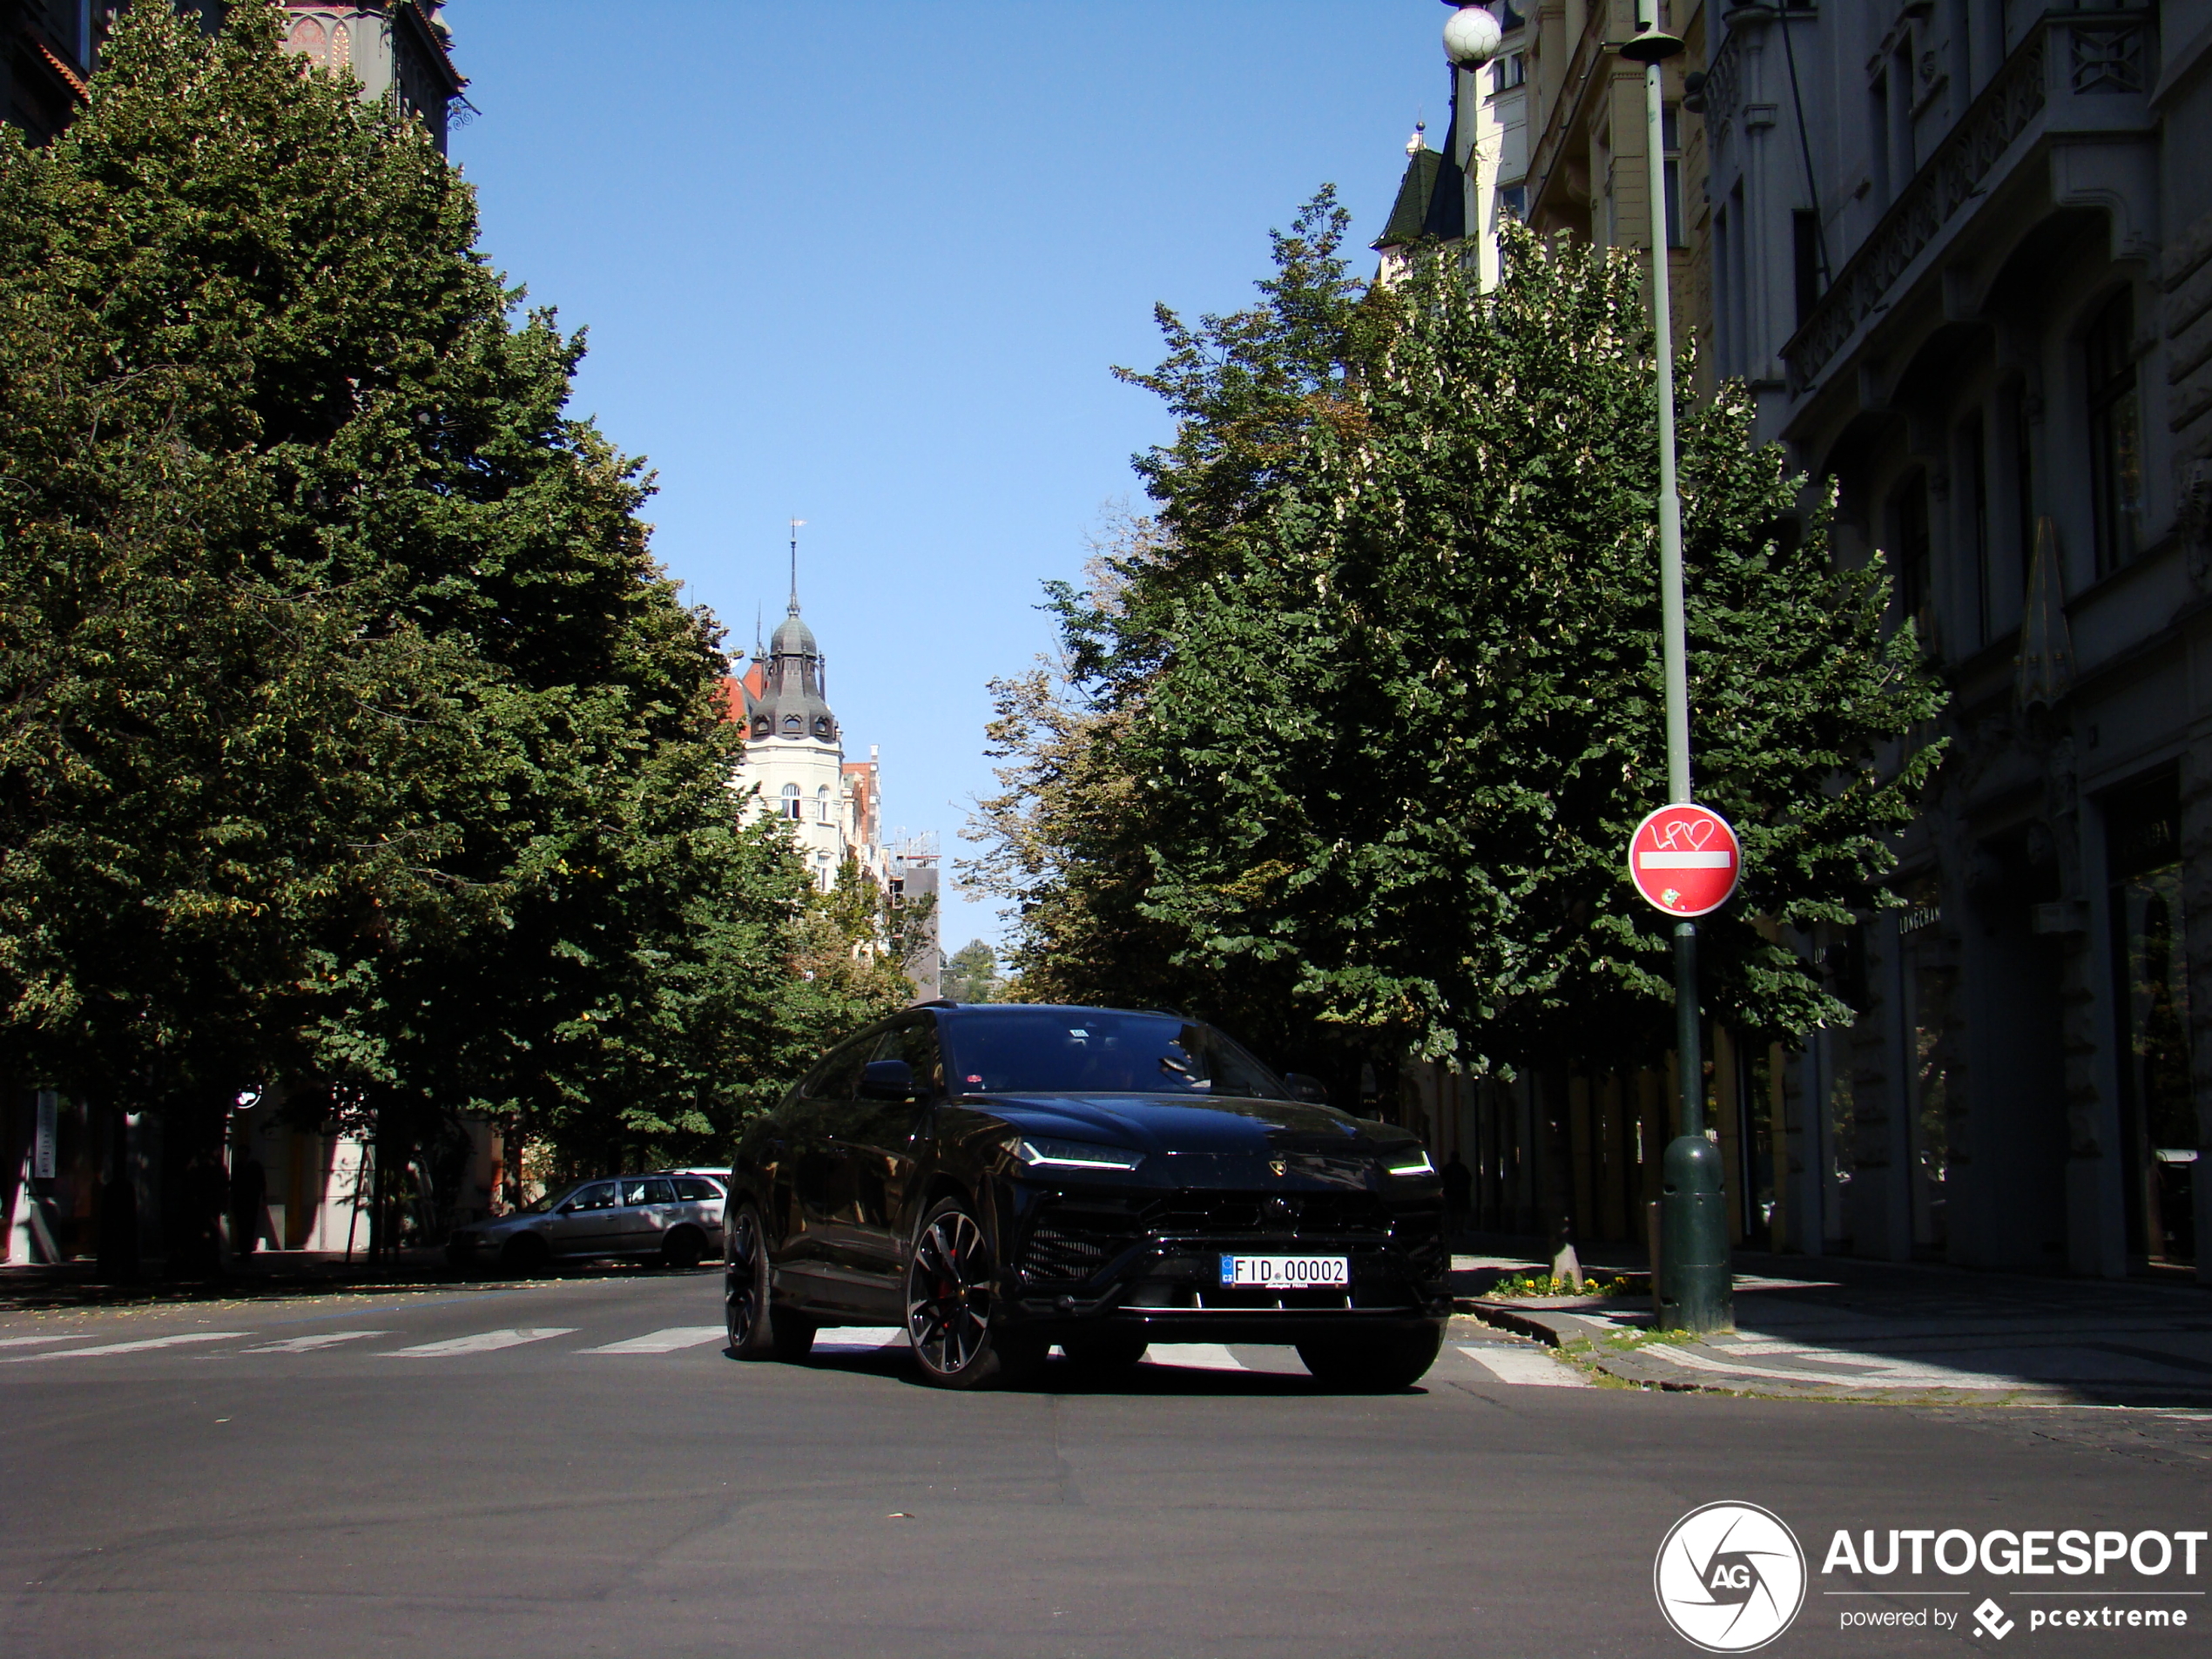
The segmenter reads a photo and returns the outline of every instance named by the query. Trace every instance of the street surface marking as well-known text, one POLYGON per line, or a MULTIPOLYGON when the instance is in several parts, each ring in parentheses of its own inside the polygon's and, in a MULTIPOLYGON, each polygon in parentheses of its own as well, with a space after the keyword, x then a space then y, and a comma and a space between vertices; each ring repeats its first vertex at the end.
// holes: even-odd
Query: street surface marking
POLYGON ((182 1334, 45 1352, 5 1356, 0 1363, 23 1363, 135 1352, 185 1345, 250 1337, 252 1332, 212 1332, 182 1334))
POLYGON ((484 1332, 468 1336, 390 1351, 376 1357, 447 1357, 487 1352, 574 1333, 576 1327, 553 1327, 546 1328, 513 1328, 484 1332))
POLYGON ((577 1351, 587 1353, 610 1354, 660 1354, 728 1339, 723 1325, 664 1328, 654 1332, 604 1345, 577 1351))
POLYGON ((1243 1371, 1248 1368, 1234 1357, 1228 1345, 1216 1343, 1151 1344, 1145 1357, 1148 1363, 1209 1370, 1243 1371))
MULTIPOLYGON (((1640 1354, 1689 1368, 1714 1373, 1756 1376, 1792 1382, 1903 1389, 1943 1387, 1998 1389, 2021 1386, 2020 1379, 1933 1366, 1916 1366, 1908 1372, 1900 1366, 1885 1365, 1883 1372, 1844 1372, 1786 1369, 1723 1360, 1674 1344, 1652 1344, 1638 1351, 1640 1354)), ((1871 1364, 1859 1357, 1823 1356, 1829 1363, 1871 1364)))
POLYGON ((70 1341, 84 1340, 91 1333, 78 1333, 71 1335, 43 1335, 0 1338, 0 1348, 41 1345, 70 1341))
POLYGON ((907 1345, 908 1339, 906 1331, 900 1327, 832 1327, 820 1332, 813 1348, 815 1353, 828 1354, 872 1353, 886 1348, 907 1345))
POLYGON ((251 1354, 307 1352, 354 1340, 387 1336, 393 1333, 381 1331, 358 1331, 354 1332, 303 1336, 242 1349, 239 1352, 251 1354))
POLYGON ((1459 1352, 1488 1372, 1499 1382, 1517 1386, 1586 1387, 1593 1386, 1585 1378, 1554 1359, 1548 1352, 1503 1346, 1474 1346, 1459 1344, 1459 1352))

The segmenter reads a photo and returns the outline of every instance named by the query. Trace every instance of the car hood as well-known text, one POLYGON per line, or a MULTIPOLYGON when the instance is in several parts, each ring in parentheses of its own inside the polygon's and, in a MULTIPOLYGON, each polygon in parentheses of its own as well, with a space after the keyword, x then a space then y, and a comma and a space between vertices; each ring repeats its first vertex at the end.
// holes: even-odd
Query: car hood
POLYGON ((1163 1153, 1262 1153, 1285 1150, 1331 1153, 1379 1153, 1408 1145, 1414 1139, 1404 1130, 1352 1116, 1333 1108, 1305 1103, 1242 1097, 1205 1098, 1183 1095, 1078 1095, 1022 1094, 971 1097, 1018 1129, 1032 1133, 1163 1153))

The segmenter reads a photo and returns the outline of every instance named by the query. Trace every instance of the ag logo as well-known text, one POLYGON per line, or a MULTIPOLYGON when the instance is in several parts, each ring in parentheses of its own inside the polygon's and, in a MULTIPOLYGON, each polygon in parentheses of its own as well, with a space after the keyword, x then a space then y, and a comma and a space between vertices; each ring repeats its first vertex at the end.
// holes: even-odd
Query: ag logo
POLYGON ((1654 1568, 1655 1592, 1662 1611, 1675 1631, 1697 1648, 1714 1653, 1744 1653, 1764 1646, 1787 1630, 1801 1608, 1806 1590, 1806 1565, 1801 1548, 1785 1523, 1765 1509, 1744 1503, 1716 1502, 1692 1511, 1671 1527, 1660 1546, 1654 1568))

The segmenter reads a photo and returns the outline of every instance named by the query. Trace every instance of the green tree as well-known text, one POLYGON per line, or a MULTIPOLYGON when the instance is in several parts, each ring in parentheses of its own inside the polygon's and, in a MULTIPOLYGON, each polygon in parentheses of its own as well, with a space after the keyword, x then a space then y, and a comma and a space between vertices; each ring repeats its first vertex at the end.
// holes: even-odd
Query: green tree
POLYGON ((1006 983, 999 972, 996 954, 987 941, 974 939, 945 960, 941 982, 944 997, 961 1003, 985 1003, 999 1000, 1006 983))
POLYGON ((564 409, 583 341, 519 304, 475 251, 474 197, 413 122, 280 50, 281 6, 247 0, 212 41, 161 0, 137 0, 118 23, 80 120, 42 151, 0 129, 0 1066, 162 1117, 172 1194, 203 1193, 172 1218, 172 1254, 206 1234, 204 1175, 239 1090, 280 1084, 304 1114, 368 1129, 388 1173, 461 1111, 496 1113, 578 1158, 721 1136, 846 1008, 799 991, 806 887, 785 836, 738 827, 729 786, 741 745, 718 713, 719 635, 709 615, 685 610, 647 550, 643 468, 564 409))
MULTIPOLYGON (((1275 243, 1276 269, 1252 309, 1190 326, 1163 310, 1167 360, 1131 380, 1161 395, 1178 421, 1173 442, 1137 459, 1160 513, 1155 543, 1114 562, 1109 590, 1055 589, 1068 667, 997 687, 1006 791, 980 817, 988 850, 965 873, 1017 904, 1022 968, 1091 995, 1169 1001, 1223 1017, 1347 1092, 1361 1058, 1443 1057, 1477 1073, 1563 1062, 1648 1062, 1666 1048, 1671 1005, 1667 924, 1635 897, 1620 867, 1629 829, 1664 797, 1655 525, 1652 343, 1632 262, 1508 233, 1504 280, 1480 294, 1451 258, 1428 258, 1399 287, 1363 291, 1340 258, 1345 216, 1325 192, 1275 243)), ((1708 1011, 1757 1040, 1796 1038, 1819 1021, 1849 1016, 1776 928, 1805 927, 1882 901, 1887 834, 1905 821, 1935 753, 1919 737, 1941 701, 1908 627, 1884 638, 1888 581, 1879 566, 1838 571, 1777 450, 1752 446, 1749 401, 1735 388, 1680 412, 1697 793, 1738 824, 1747 847, 1743 896, 1704 926, 1708 1011)))

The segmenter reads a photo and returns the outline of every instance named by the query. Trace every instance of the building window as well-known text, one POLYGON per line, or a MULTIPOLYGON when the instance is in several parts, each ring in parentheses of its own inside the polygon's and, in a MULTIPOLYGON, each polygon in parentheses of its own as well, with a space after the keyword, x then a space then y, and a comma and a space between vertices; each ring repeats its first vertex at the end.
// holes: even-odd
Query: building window
POLYGON ((2018 563, 2017 592, 2024 596, 2032 577, 2036 532, 2033 450, 2033 414, 2026 391, 2015 392, 2007 402, 2012 445, 2013 530, 2018 563))
POLYGON ((1959 426, 1957 441, 1960 475, 1965 482, 1963 504, 1966 540, 1973 562, 1977 643, 1987 644, 1996 633, 1993 607, 1994 588, 1985 423, 1979 410, 1959 426))
POLYGON ((1811 211, 1799 210, 1792 212, 1791 219, 1796 327, 1802 328, 1818 303, 1820 293, 1820 275, 1817 215, 1811 211))
POLYGON ((1514 51, 1494 60, 1491 66, 1492 94, 1495 95, 1523 86, 1526 82, 1525 54, 1514 51))
POLYGON ((1527 216, 1527 191, 1524 185, 1516 185, 1504 188, 1499 192, 1499 202, 1502 212, 1514 220, 1525 222, 1527 216))
POLYGON ((794 820, 801 819, 801 804, 799 786, 793 784, 786 784, 781 788, 782 806, 779 815, 794 820))
POLYGON ((2104 307, 2090 327, 2085 344, 2093 493, 2098 574, 2101 576, 2119 568, 2134 555, 2142 489, 2140 416, 2135 368, 2132 353, 2133 321, 2132 293, 2124 289, 2104 307))
POLYGON ((818 787, 817 795, 818 821, 826 825, 832 822, 832 812, 831 792, 826 785, 818 787))
POLYGON ((1927 480, 1924 473, 1915 470, 1899 489, 1892 502, 1897 552, 1895 580, 1901 618, 1923 623, 1923 645, 1926 644, 1925 618, 1931 596, 1932 543, 1928 508, 1927 480))
POLYGON ((1670 249, 1687 246, 1683 226, 1681 195, 1681 151, 1678 107, 1669 104, 1662 108, 1662 160, 1666 244, 1670 249))

